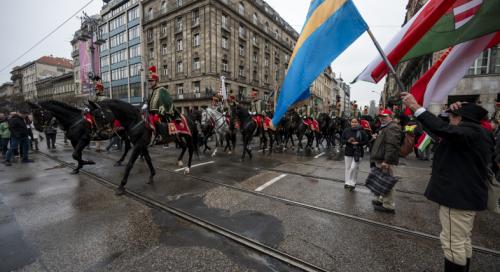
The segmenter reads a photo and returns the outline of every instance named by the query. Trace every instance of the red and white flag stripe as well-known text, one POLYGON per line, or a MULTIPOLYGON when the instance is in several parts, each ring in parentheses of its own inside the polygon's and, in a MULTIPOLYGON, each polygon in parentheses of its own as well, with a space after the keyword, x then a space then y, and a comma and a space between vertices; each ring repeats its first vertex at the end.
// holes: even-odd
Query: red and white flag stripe
POLYGON ((457 29, 461 27, 471 20, 480 8, 482 3, 483 3, 483 0, 459 0, 464 3, 459 3, 460 5, 453 9, 453 12, 455 20, 455 28, 457 29))
POLYGON ((500 32, 496 32, 482 37, 459 44, 450 49, 424 74, 420 80, 416 82, 410 91, 424 107, 428 107, 432 103, 441 103, 455 88, 466 74, 470 67, 483 51, 500 43, 500 32))
MULTIPOLYGON (((416 15, 411 18, 402 28, 398 34, 393 38, 384 51, 390 61, 393 65, 397 64, 415 45, 434 25, 455 3, 455 1, 447 0, 430 0, 418 11, 416 15)), ((379 56, 373 60, 357 78, 355 81, 360 80, 375 83, 379 82, 388 72, 388 68, 381 57, 379 56)))

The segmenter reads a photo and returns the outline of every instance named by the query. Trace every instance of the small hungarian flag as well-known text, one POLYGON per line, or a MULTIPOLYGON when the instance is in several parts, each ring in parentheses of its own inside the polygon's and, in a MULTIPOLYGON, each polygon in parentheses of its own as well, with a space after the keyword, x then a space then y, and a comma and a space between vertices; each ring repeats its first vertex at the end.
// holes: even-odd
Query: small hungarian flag
POLYGON ((431 144, 432 140, 432 139, 428 134, 424 132, 420 137, 418 140, 417 144, 415 145, 418 149, 420 152, 424 152, 429 145, 431 144))
POLYGON ((456 0, 453 6, 411 50, 402 60, 402 61, 436 52, 447 48, 500 30, 500 0, 456 0))

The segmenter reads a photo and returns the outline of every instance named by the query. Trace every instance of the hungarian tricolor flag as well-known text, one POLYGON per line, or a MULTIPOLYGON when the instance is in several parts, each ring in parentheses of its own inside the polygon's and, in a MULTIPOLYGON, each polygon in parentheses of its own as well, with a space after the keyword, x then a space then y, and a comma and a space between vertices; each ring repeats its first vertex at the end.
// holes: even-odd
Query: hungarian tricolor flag
MULTIPOLYGON (((385 52, 393 65, 406 60, 420 56, 426 55, 500 30, 500 0, 450 0, 446 1, 440 0, 431 0, 412 18, 403 27, 386 48, 385 52)), ((381 57, 377 57, 368 66, 356 79, 375 83, 379 82, 387 73, 388 69, 381 57)))
MULTIPOLYGON (((432 103, 441 103, 453 90, 457 86, 459 82, 466 74, 475 61, 483 51, 500 43, 500 32, 496 32, 476 39, 459 44, 447 50, 440 58, 413 86, 410 91, 416 98, 420 105, 426 107, 432 103)), ((407 114, 409 113, 407 109, 407 114)))
POLYGON ((424 152, 427 148, 432 142, 432 138, 426 133, 424 132, 420 137, 418 140, 417 144, 414 146, 417 147, 420 152, 424 152))

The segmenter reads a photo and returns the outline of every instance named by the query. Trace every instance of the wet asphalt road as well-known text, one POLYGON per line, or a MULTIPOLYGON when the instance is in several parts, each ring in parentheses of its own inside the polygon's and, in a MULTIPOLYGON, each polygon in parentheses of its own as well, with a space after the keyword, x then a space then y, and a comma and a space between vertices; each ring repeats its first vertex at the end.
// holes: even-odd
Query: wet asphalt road
MULTIPOLYGON (((177 208, 330 271, 442 271, 442 255, 439 242, 376 226, 323 211, 313 210, 235 189, 230 186, 253 191, 259 188, 264 195, 275 196, 366 219, 438 236, 440 229, 437 213, 438 206, 422 197, 430 172, 430 163, 411 159, 405 160, 395 173, 403 180, 397 185, 397 215, 378 214, 372 210, 370 192, 361 185, 352 193, 345 191, 341 182, 344 172, 343 163, 329 153, 299 154, 289 151, 284 154, 262 155, 255 150, 253 160, 242 163, 238 161, 240 152, 230 155, 219 153, 214 159, 207 154, 194 159, 190 176, 184 176, 176 165, 177 149, 154 147, 151 152, 157 172, 154 185, 144 184, 149 174, 145 163, 139 159, 133 170, 127 189, 177 208)), ((98 271, 102 270, 125 271, 292 271, 291 267, 238 245, 233 242, 127 197, 115 197, 111 189, 82 174, 75 176, 69 174, 71 170, 41 155, 34 155, 36 163, 28 165, 15 164, 11 169, 0 164, 0 259, 9 261, 0 263, 0 271, 98 271)), ((478 215, 473 234, 473 245, 500 252, 500 217, 485 212, 478 215)), ((84 167, 90 172, 119 184, 124 167, 111 167, 120 154, 86 151, 84 157, 97 161, 97 165, 84 167)), ((500 256, 475 252, 472 271, 500 271, 500 256)), ((71 163, 71 149, 60 141, 56 151, 48 153, 52 156, 71 163)), ((368 162, 363 162, 359 179, 362 184, 368 173, 368 162)))

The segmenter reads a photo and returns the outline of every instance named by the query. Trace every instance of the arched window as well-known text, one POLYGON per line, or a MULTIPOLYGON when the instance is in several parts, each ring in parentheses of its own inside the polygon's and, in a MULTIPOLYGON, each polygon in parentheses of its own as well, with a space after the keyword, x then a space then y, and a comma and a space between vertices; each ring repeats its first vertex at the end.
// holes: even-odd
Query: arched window
POLYGON ((240 15, 244 15, 245 13, 245 7, 242 1, 241 3, 240 1, 239 6, 239 11, 240 15))
POLYGON ((257 13, 254 13, 253 16, 253 23, 257 25, 258 23, 258 17, 257 13))
POLYGON ((162 1, 161 6, 161 12, 164 13, 167 11, 167 5, 166 1, 162 1))
POLYGON ((151 8, 148 10, 148 14, 147 15, 148 19, 152 19, 153 17, 153 8, 151 8))

